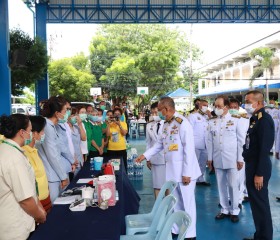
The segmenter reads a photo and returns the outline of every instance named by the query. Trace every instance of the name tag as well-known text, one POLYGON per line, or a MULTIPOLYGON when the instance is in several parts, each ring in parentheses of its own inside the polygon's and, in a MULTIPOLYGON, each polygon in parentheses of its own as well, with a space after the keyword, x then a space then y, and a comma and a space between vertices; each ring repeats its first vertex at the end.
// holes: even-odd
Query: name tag
POLYGON ((170 144, 168 150, 171 151, 177 151, 178 149, 178 144, 170 144))

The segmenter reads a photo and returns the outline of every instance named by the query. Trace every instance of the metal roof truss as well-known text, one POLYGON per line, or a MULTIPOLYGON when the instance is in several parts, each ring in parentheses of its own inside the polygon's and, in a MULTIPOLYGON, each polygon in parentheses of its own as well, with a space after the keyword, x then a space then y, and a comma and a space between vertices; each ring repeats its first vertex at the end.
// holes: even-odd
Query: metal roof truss
POLYGON ((210 23, 278 23, 280 19, 280 0, 190 0, 49 0, 47 8, 47 23, 210 23))

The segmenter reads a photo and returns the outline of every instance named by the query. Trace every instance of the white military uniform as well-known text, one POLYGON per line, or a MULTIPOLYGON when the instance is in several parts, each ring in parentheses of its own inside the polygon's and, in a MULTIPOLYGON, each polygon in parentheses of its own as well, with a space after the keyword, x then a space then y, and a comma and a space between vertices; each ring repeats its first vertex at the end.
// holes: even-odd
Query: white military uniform
POLYGON ((277 134, 278 136, 279 122, 279 113, 280 115, 279 109, 275 108, 265 107, 265 111, 271 116, 274 122, 275 130, 275 142, 272 150, 270 151, 274 151, 275 148, 275 152, 280 152, 278 151, 276 150, 280 150, 276 146, 278 139, 276 138, 278 138, 277 134))
MULTIPOLYGON (((178 186, 173 193, 178 201, 175 207, 175 211, 182 210, 186 211, 191 217, 192 221, 185 237, 188 238, 196 237, 196 211, 195 194, 194 192, 197 178, 201 176, 201 173, 195 152, 193 133, 192 127, 186 118, 176 112, 175 113, 171 121, 164 123, 162 135, 154 146, 144 153, 144 156, 149 160, 154 155, 164 150, 164 157, 166 164, 166 180, 174 180, 178 182, 178 186), (183 185, 182 180, 182 176, 191 177, 191 182, 187 185, 183 185)), ((178 233, 179 229, 175 226, 172 231, 174 233, 178 233)))
POLYGON ((206 168, 207 158, 208 160, 207 148, 208 130, 207 132, 208 126, 208 116, 200 110, 197 112, 195 112, 189 115, 188 119, 193 128, 194 137, 195 149, 196 154, 202 175, 197 179, 197 182, 205 182, 205 176, 204 176, 206 168))
MULTIPOLYGON (((166 180, 165 173, 165 162, 163 154, 163 150, 161 152, 149 159, 152 165, 151 172, 152 170, 153 188, 158 189, 162 187, 166 180)), ((161 134, 163 129, 164 121, 156 121, 152 120, 154 121, 149 122, 146 127, 146 150, 150 149, 157 141, 161 134)))
POLYGON ((243 150, 243 146, 245 142, 246 132, 248 128, 244 123, 244 121, 240 121, 240 118, 233 117, 228 113, 222 117, 218 117, 209 121, 208 150, 208 159, 214 161, 214 165, 215 169, 221 207, 221 213, 234 215, 238 215, 240 210, 238 207, 239 192, 238 183, 238 177, 237 162, 244 162, 242 155, 243 150), (228 196, 228 192, 230 197, 231 202, 231 206, 229 205, 228 196))

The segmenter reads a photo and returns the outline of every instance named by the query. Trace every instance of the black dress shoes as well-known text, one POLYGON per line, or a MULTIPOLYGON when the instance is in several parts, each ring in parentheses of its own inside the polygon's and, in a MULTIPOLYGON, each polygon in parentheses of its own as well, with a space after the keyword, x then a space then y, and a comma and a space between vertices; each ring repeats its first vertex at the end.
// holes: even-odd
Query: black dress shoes
POLYGON ((235 223, 239 222, 239 218, 238 215, 231 215, 230 218, 231 222, 235 223))
POLYGON ((238 206, 240 209, 241 211, 242 209, 242 204, 238 204, 238 206))
POLYGON ((194 238, 186 238, 183 240, 196 240, 196 237, 192 237, 194 238))
POLYGON ((254 240, 254 238, 253 238, 247 237, 249 238, 243 238, 243 240, 254 240))
POLYGON ((250 202, 249 201, 249 197, 244 197, 242 203, 250 202))
POLYGON ((217 220, 221 220, 227 217, 229 217, 229 214, 219 213, 219 214, 215 216, 216 221, 217 220))
POLYGON ((179 234, 176 234, 172 233, 172 239, 177 239, 177 238, 179 234))
POLYGON ((280 201, 280 197, 276 197, 276 200, 279 201, 280 201))

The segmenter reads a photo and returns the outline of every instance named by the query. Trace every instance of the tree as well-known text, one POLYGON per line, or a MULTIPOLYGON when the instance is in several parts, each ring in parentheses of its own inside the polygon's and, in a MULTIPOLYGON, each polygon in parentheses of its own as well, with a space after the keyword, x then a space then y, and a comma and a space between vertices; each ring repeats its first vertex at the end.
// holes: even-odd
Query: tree
POLYGON ((165 25, 123 25, 102 25, 97 34, 92 40, 90 47, 91 72, 96 76, 98 86, 102 87, 103 91, 113 97, 114 102, 119 102, 128 97, 136 97, 136 90, 137 86, 145 86, 149 87, 149 95, 145 95, 141 100, 143 105, 150 101, 153 97, 162 95, 169 91, 174 90, 182 84, 182 80, 178 76, 178 72, 180 71, 181 59, 188 59, 188 44, 185 37, 176 30, 172 30, 165 25))
POLYGON ((11 63, 10 65, 11 69, 12 95, 17 96, 23 94, 24 87, 29 87, 37 81, 43 78, 44 74, 46 74, 48 65, 48 59, 46 47, 45 45, 39 38, 31 39, 28 34, 19 29, 14 29, 10 31, 10 39, 11 59, 11 63))
POLYGON ((267 47, 262 47, 254 49, 249 53, 249 56, 253 59, 255 59, 258 63, 257 67, 255 67, 252 75, 250 79, 251 79, 250 85, 252 86, 254 80, 262 75, 264 75, 266 80, 266 98, 267 104, 269 101, 268 80, 273 74, 273 70, 275 66, 279 64, 279 58, 275 56, 274 51, 267 47))
POLYGON ((49 67, 50 91, 51 95, 62 95, 70 101, 88 101, 91 99, 90 94, 90 89, 95 83, 95 78, 89 71, 89 66, 87 56, 86 58, 83 54, 79 54, 71 58, 65 58, 60 60, 52 61, 49 67))

